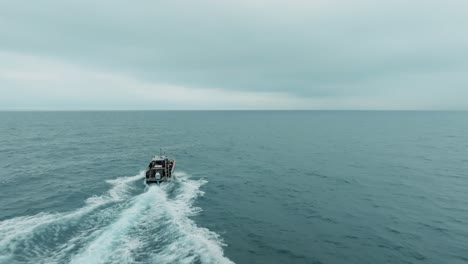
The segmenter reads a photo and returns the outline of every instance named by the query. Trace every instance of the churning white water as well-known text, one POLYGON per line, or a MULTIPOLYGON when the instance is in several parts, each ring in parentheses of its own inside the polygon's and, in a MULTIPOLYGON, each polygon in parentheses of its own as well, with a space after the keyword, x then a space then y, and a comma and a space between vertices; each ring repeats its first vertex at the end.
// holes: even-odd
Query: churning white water
POLYGON ((131 195, 136 188, 144 188, 139 183, 144 176, 142 171, 139 175, 128 177, 123 177, 108 181, 113 187, 104 194, 87 199, 85 206, 74 211, 63 213, 41 213, 37 215, 9 219, 0 222, 0 263, 142 263, 142 259, 156 263, 233 263, 224 257, 222 248, 223 244, 219 236, 206 228, 198 227, 191 218, 201 210, 193 205, 196 198, 204 194, 199 188, 207 182, 200 180, 193 180, 185 173, 175 173, 176 180, 167 185, 146 187, 146 190, 137 195, 131 195))

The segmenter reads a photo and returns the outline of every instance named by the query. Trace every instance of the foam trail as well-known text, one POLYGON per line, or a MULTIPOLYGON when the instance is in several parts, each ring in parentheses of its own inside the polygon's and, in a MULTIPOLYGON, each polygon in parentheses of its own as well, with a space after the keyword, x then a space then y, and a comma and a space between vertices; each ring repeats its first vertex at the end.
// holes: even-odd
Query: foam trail
POLYGON ((176 238, 162 249, 161 252, 152 257, 160 263, 191 263, 199 261, 202 263, 234 263, 225 257, 222 248, 224 244, 219 236, 215 233, 205 228, 198 227, 189 217, 194 215, 202 210, 197 207, 193 207, 193 203, 196 198, 204 194, 203 192, 199 190, 200 186, 206 183, 206 181, 197 181, 189 180, 186 174, 182 173, 178 176, 180 180, 180 191, 174 200, 167 200, 166 210, 171 219, 169 227, 166 230, 169 234, 176 238))
POLYGON ((130 188, 129 184, 144 177, 144 172, 140 172, 138 175, 127 177, 123 177, 108 181, 108 182, 114 186, 106 193, 104 195, 92 197, 86 200, 86 205, 83 207, 67 213, 42 213, 32 216, 26 216, 9 219, 0 222, 0 260, 9 258, 12 252, 16 250, 18 244, 23 242, 32 236, 37 234, 47 229, 48 226, 59 224, 65 224, 80 218, 94 211, 98 208, 109 203, 118 202, 128 198, 128 192, 130 188))
POLYGON ((131 191, 140 189, 133 184, 144 177, 144 172, 135 176, 106 181, 113 186, 105 194, 87 199, 86 205, 72 212, 51 214, 43 213, 32 216, 18 217, 0 222, 0 263, 58 263, 89 264, 98 263, 113 263, 126 264, 147 262, 162 263, 232 263, 223 253, 223 242, 217 234, 205 228, 198 227, 190 217, 195 215, 202 210, 193 206, 193 202, 204 193, 199 189, 207 181, 190 179, 189 175, 179 172, 175 173, 176 180, 169 184, 149 187, 147 191, 133 197, 131 191))
POLYGON ((74 264, 79 263, 104 263, 109 260, 114 251, 119 240, 124 236, 128 229, 137 224, 142 213, 146 211, 150 205, 150 203, 154 203, 158 195, 159 195, 157 187, 151 188, 145 193, 136 197, 131 207, 123 211, 117 221, 110 226, 96 239, 89 244, 84 252, 70 262, 74 264))
POLYGON ((137 196, 132 201, 131 206, 123 210, 116 221, 102 230, 100 234, 81 251, 72 258, 71 263, 75 264, 86 263, 94 264, 103 263, 138 263, 138 258, 149 259, 156 263, 233 263, 224 256, 222 248, 223 244, 219 236, 207 229, 198 227, 189 217, 198 213, 201 209, 193 206, 193 201, 204 193, 198 189, 206 182, 191 180, 183 173, 176 173, 177 180, 170 184, 161 186, 153 186, 148 188, 147 192, 137 196), (175 197, 169 198, 172 192, 176 193, 175 197))

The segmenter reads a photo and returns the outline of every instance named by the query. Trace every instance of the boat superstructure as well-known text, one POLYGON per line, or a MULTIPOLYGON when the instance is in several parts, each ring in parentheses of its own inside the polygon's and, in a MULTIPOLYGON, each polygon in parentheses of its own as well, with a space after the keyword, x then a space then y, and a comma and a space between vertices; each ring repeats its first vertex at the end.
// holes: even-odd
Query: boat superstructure
POLYGON ((146 176, 145 180, 146 184, 150 184, 154 183, 159 184, 162 182, 170 181, 172 179, 175 166, 175 159, 170 159, 165 155, 160 154, 160 155, 154 157, 149 164, 146 170, 146 176))

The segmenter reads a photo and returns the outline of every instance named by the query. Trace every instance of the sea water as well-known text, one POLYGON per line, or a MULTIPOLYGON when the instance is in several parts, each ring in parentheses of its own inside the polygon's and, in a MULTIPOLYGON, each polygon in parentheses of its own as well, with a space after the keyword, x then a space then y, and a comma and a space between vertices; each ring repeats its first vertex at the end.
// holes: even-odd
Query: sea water
POLYGON ((387 112, 341 111, 150 111, 146 112, 0 112, 0 263, 299 263, 468 263, 468 112, 387 112), (177 161, 176 180, 169 184, 147 187, 143 184, 143 171, 154 154, 159 154, 160 148, 177 161))

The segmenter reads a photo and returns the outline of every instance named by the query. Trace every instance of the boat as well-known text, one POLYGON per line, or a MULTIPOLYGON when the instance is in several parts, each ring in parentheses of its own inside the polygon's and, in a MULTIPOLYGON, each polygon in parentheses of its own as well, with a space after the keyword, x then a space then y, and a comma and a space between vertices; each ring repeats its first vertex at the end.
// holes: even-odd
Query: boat
POLYGON ((172 180, 175 166, 175 159, 170 159, 165 155, 160 154, 160 155, 154 157, 149 164, 146 170, 146 174, 145 183, 149 185, 154 183, 159 184, 163 182, 167 182, 172 180))

